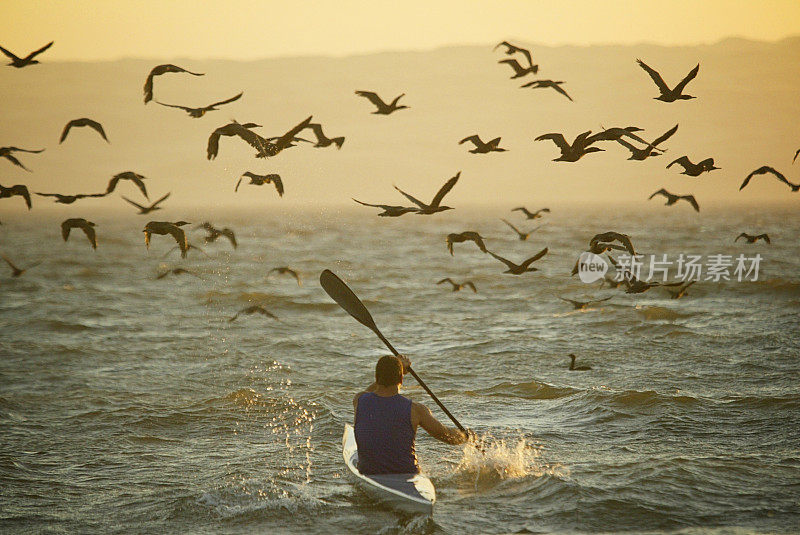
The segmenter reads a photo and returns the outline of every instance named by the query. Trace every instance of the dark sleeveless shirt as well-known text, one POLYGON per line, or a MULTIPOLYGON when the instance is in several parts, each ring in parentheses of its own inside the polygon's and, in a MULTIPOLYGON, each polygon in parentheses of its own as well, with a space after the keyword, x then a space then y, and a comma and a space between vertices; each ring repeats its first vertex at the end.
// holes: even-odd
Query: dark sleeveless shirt
POLYGON ((415 453, 415 432, 411 423, 411 400, 398 394, 390 397, 382 397, 370 391, 361 395, 358 400, 354 430, 358 451, 358 469, 362 474, 419 473, 419 468, 415 453))

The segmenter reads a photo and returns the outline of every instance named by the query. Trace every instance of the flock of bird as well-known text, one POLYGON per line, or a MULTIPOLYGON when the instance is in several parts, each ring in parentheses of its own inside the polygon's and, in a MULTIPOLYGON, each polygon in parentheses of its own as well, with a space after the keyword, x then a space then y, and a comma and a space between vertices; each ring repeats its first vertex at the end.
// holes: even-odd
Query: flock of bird
MULTIPOLYGON (((345 141, 343 136, 330 138, 325 135, 321 124, 312 122, 312 115, 277 136, 266 137, 256 132, 262 126, 254 122, 240 123, 234 120, 213 130, 209 135, 206 151, 208 161, 217 157, 221 138, 238 138, 256 150, 255 158, 271 158, 300 143, 308 143, 317 148, 334 147, 341 149, 345 141), (299 136, 309 130, 317 140, 311 141, 299 136)), ((678 130, 678 124, 650 142, 641 136, 642 129, 634 126, 604 128, 595 134, 590 130, 578 134, 570 144, 562 133, 547 133, 537 136, 534 141, 551 141, 561 153, 552 161, 574 163, 589 154, 606 151, 597 144, 615 143, 630 151, 629 160, 641 160, 662 155, 666 150, 663 146, 678 130)), ((641 281, 623 267, 609 253, 618 249, 635 256, 633 244, 627 235, 611 231, 598 234, 591 238, 587 250, 596 254, 606 254, 610 262, 624 275, 615 279, 607 278, 602 282, 612 287, 623 285, 627 293, 640 293, 659 286, 681 286, 677 291, 671 291, 672 299, 682 298, 693 282, 662 283, 641 281)), ((411 205, 369 203, 354 199, 357 204, 380 209, 380 217, 399 217, 406 214, 431 215, 454 209, 443 204, 444 198, 456 185, 461 175, 460 171, 444 183, 430 202, 425 202, 394 185, 394 187, 411 205)), ((206 75, 169 64, 153 67, 146 77, 143 89, 145 105, 153 101, 162 106, 183 110, 192 118, 200 118, 222 106, 240 100, 245 92, 200 108, 161 102, 154 99, 154 84, 156 77, 171 73, 182 73, 197 77, 206 75)), ((533 264, 548 254, 547 247, 518 263, 489 250, 483 237, 475 230, 446 235, 446 246, 453 256, 455 243, 473 242, 481 252, 489 255, 504 265, 506 274, 519 275, 537 271, 533 264)), ((136 186, 149 203, 149 197, 144 176, 131 170, 112 175, 104 192, 74 194, 34 192, 38 196, 54 198, 56 203, 71 204, 83 199, 104 197, 114 192, 120 181, 127 181, 136 186)), ((670 88, 656 70, 637 58, 637 63, 649 76, 660 92, 654 99, 667 103, 697 98, 685 93, 686 87, 699 73, 699 63, 677 84, 670 88)), ((183 226, 190 225, 185 221, 148 221, 143 229, 145 245, 149 248, 152 235, 170 236, 178 245, 171 250, 180 250, 183 259, 191 249, 203 250, 188 242, 183 226)), ((528 49, 503 41, 494 48, 502 48, 507 58, 497 61, 512 68, 512 79, 535 77, 540 70, 528 49)), ((398 104, 404 92, 387 103, 376 92, 357 90, 355 94, 368 100, 375 108, 372 114, 389 115, 410 107, 398 104)), ((666 165, 683 167, 682 174, 693 177, 719 169, 711 157, 695 163, 685 154, 666 165)), ((94 223, 84 218, 70 218, 61 223, 62 240, 68 240, 72 228, 83 230, 93 249, 99 247, 94 223)), ((240 176, 233 191, 237 191, 245 178, 252 186, 273 185, 279 197, 284 195, 284 182, 278 174, 261 175, 248 171, 240 176)), ((484 154, 507 151, 500 144, 500 136, 484 142, 478 133, 462 138, 457 144, 472 143, 471 154, 484 154)), ((64 127, 58 143, 64 143, 73 128, 89 127, 110 144, 105 130, 99 122, 85 117, 69 121, 64 127)), ((52 42, 22 58, 1 47, 1 51, 11 60, 10 66, 21 68, 40 63, 35 58, 53 46, 52 42)), ((552 89, 573 102, 571 97, 562 86, 566 82, 547 79, 533 79, 519 86, 526 89, 552 89)), ((763 166, 749 173, 738 189, 744 189, 755 175, 771 174, 796 193, 800 188, 771 166, 763 166)), ((27 149, 10 146, 0 148, 0 157, 29 172, 16 153, 39 154, 46 149, 27 149)), ((21 196, 30 210, 33 199, 26 185, 17 184, 9 187, 0 185, 0 199, 21 196)), ((229 228, 218 229, 207 222, 197 226, 208 232, 204 242, 211 243, 224 235, 237 248, 235 233, 229 228)), ((683 199, 699 212, 699 205, 693 194, 678 195, 661 188, 649 197, 664 196, 668 207, 683 199)), ((124 200, 144 215, 160 209, 172 193, 167 193, 154 202, 144 205, 123 196, 124 200)), ((593 304, 608 301, 612 297, 584 300, 558 297, 580 311, 593 304)), ((521 213, 526 221, 539 219, 551 211, 547 207, 531 212, 522 206, 512 209, 521 213)), ((277 320, 275 315, 259 306, 248 306, 229 319, 234 322, 241 314, 260 314, 277 320)), ((453 292, 466 288, 478 292, 473 281, 456 282, 447 276, 436 284, 450 283, 453 292)), ((526 241, 540 226, 525 232, 506 219, 501 219, 521 241, 526 241)), ((301 285, 301 276, 288 266, 272 268, 269 273, 292 276, 301 285)), ((752 235, 742 232, 735 241, 744 238, 750 245, 760 239, 772 243, 766 234, 752 235)), ((158 274, 158 280, 170 275, 199 275, 182 268, 175 268, 158 274)), ((12 270, 12 276, 17 277, 36 264, 20 269, 3 256, 12 270)), ((800 155, 799 148, 792 162, 800 155)))

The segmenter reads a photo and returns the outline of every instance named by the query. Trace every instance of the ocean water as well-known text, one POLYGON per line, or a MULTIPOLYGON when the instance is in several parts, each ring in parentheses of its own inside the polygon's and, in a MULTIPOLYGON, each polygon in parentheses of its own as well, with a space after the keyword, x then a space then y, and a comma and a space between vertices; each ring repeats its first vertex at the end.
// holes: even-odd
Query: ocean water
MULTIPOLYGON (((94 213, 100 247, 94 252, 79 230, 65 244, 60 237, 59 221, 88 213, 78 205, 2 215, 0 251, 20 266, 42 261, 18 279, 0 271, 0 531, 40 533, 520 533, 573 532, 788 533, 800 530, 800 219, 795 208, 692 212, 688 207, 560 208, 534 223, 505 207, 457 210, 429 217, 379 218, 368 208, 326 208, 234 213, 166 210, 151 219, 208 221, 235 229, 240 245, 235 251, 225 240, 205 245, 202 230, 188 230, 189 240, 205 249, 181 260, 169 237, 155 236, 148 252, 140 230, 151 217, 112 212, 94 213), (325 267, 335 271, 361 297, 387 338, 413 361, 414 368, 457 418, 480 435, 485 452, 437 443, 420 430, 417 447, 421 465, 437 486, 438 500, 432 517, 410 517, 377 507, 351 483, 340 454, 343 425, 352 420, 352 395, 370 383, 376 359, 387 351, 370 331, 353 320, 320 289, 317 276, 325 267), (655 254, 762 254, 758 281, 699 281, 678 301, 659 288, 634 296, 568 275, 593 234, 608 230, 626 232, 640 251, 655 254), (489 249, 518 262, 549 246, 535 273, 505 275, 503 265, 470 243, 456 244, 453 257, 446 250, 445 235, 466 230, 481 232, 489 249), (454 292, 435 281, 445 277, 473 280, 479 292, 454 292), (768 232, 774 244, 732 242, 740 231, 768 232), (251 303, 265 306, 280 322, 258 315, 227 319, 251 303), (557 297, 612 299, 578 312, 557 297), (527 242, 518 241, 501 216, 526 229, 543 224, 527 242), (301 272, 302 285, 268 270, 286 264, 301 272), (160 270, 182 266, 196 274, 155 278, 160 270), (569 372, 569 352, 591 371, 569 372)), ((403 392, 447 420, 410 376, 403 392)))

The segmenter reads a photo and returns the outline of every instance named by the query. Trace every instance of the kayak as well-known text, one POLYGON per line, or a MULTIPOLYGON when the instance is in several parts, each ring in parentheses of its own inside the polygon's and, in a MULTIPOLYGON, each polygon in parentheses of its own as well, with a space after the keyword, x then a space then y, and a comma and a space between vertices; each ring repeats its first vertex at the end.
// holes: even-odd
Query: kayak
POLYGON ((420 474, 383 474, 365 475, 358 471, 358 453, 353 426, 345 424, 342 447, 344 460, 350 471, 355 476, 357 485, 375 500, 394 509, 406 512, 415 513, 432 514, 433 506, 436 500, 434 484, 428 478, 420 474))

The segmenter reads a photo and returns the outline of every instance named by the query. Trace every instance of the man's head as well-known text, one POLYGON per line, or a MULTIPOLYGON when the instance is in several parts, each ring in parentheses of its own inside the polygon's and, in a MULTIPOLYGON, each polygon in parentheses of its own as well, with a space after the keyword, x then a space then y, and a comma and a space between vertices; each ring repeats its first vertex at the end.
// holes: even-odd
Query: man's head
POLYGON ((402 384, 403 370, 403 365, 399 358, 392 355, 388 355, 380 358, 376 366, 375 373, 376 382, 382 386, 393 386, 402 384))

